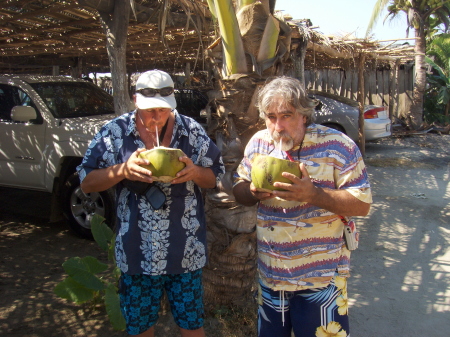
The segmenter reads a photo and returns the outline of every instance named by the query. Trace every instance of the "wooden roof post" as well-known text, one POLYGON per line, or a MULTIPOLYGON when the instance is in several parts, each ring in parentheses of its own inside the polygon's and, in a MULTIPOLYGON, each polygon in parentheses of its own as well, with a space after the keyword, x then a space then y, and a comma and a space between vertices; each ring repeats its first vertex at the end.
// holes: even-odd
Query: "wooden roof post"
POLYGON ((115 1, 111 12, 105 12, 99 11, 102 24, 106 37, 106 46, 109 62, 112 82, 115 114, 119 116, 124 113, 129 112, 130 102, 128 87, 126 58, 127 40, 127 36, 129 24, 129 15, 131 8, 130 2, 125 1, 115 1))
POLYGON ((60 75, 60 67, 57 65, 53 65, 52 68, 52 75, 55 76, 60 75))
POLYGON ((359 54, 358 71, 358 91, 359 113, 358 124, 359 134, 358 145, 364 158, 365 155, 365 144, 364 123, 364 113, 365 99, 364 95, 365 89, 364 80, 364 76, 365 60, 366 56, 363 52, 359 54))
POLYGON ((186 87, 190 88, 192 84, 191 81, 191 67, 190 62, 187 62, 185 65, 185 87, 186 87))

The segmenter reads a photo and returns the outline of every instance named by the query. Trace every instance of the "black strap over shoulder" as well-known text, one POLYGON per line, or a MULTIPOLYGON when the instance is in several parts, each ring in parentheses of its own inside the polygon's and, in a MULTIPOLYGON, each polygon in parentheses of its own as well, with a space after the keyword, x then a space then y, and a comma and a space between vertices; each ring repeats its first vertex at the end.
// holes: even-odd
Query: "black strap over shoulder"
POLYGON ((138 195, 142 195, 146 193, 153 184, 148 183, 139 181, 134 181, 126 179, 121 180, 122 185, 132 192, 138 195))

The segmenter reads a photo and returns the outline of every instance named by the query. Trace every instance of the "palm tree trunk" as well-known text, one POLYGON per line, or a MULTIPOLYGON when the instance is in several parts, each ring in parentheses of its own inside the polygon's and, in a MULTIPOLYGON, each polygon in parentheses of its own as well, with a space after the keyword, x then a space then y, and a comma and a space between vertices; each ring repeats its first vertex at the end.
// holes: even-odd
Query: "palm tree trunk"
MULTIPOLYGON (((209 103, 205 110, 208 115, 208 134, 212 135, 221 151, 226 168, 226 175, 215 190, 206 192, 205 198, 208 233, 208 265, 203 269, 206 304, 239 304, 249 300, 256 285, 256 206, 246 208, 235 201, 232 191, 233 174, 242 159, 244 147, 255 132, 265 127, 264 123, 259 117, 259 113, 255 105, 255 101, 259 86, 264 84, 267 77, 283 73, 284 64, 289 58, 294 59, 296 75, 304 82, 304 58, 308 40, 306 35, 299 51, 291 51, 291 41, 292 29, 281 19, 273 15, 274 0, 246 0, 240 2, 236 15, 239 32, 242 38, 246 65, 238 72, 231 68, 223 54, 224 49, 228 52, 242 53, 239 42, 236 48, 230 48, 230 42, 224 29, 231 29, 227 24, 220 25, 221 44, 213 44, 209 49, 210 61, 215 68, 216 88, 208 93, 209 103)), ((227 0, 207 0, 220 21, 224 11, 217 10, 219 4, 227 0)), ((233 19, 224 21, 235 23, 233 19)), ((232 37, 240 35, 236 31, 232 37)))
POLYGON ((222 42, 211 49, 211 62, 217 69, 214 73, 219 76, 216 90, 209 93, 210 102, 206 108, 209 118, 208 133, 214 136, 216 143, 221 150, 226 169, 226 173, 219 186, 213 191, 207 191, 205 197, 208 233, 208 263, 203 272, 206 304, 240 304, 249 300, 256 285, 256 207, 245 207, 235 201, 232 191, 232 176, 243 156, 243 149, 248 140, 261 126, 258 112, 254 105, 255 92, 260 82, 264 83, 264 77, 248 76, 250 69, 259 74, 270 72, 270 66, 275 63, 278 43, 279 26, 277 21, 270 12, 268 1, 257 2, 253 0, 242 3, 237 14, 230 12, 231 1, 223 0, 214 0, 214 9, 218 19, 222 42), (238 67, 234 67, 236 62, 232 61, 233 57, 244 62, 238 67), (226 52, 222 60, 218 59, 213 55, 221 55, 226 52), (229 11, 218 10, 224 5, 229 11), (244 47, 247 57, 242 56, 244 47), (231 33, 224 30, 231 29, 231 33))
POLYGON ((421 126, 423 122, 423 109, 424 95, 426 88, 426 75, 425 58, 426 46, 425 35, 423 29, 415 29, 416 42, 415 43, 415 83, 413 93, 413 100, 409 115, 408 116, 407 123, 409 127, 415 130, 421 126))
POLYGON ((208 263, 203 270, 203 276, 206 304, 214 304, 241 305, 249 301, 256 284, 256 207, 246 207, 237 203, 232 192, 233 174, 242 158, 244 146, 250 137, 258 128, 258 113, 251 103, 256 87, 255 83, 243 74, 236 80, 220 80, 221 89, 209 94, 215 95, 206 108, 209 118, 208 133, 213 135, 222 154, 226 169, 226 173, 216 190, 207 190, 205 197, 205 205, 207 221, 208 263))

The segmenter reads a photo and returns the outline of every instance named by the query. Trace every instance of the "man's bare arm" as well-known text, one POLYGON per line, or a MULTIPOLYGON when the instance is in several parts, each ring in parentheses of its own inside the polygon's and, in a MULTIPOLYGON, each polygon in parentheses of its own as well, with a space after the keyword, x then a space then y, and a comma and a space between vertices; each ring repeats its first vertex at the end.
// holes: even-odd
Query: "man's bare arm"
POLYGON ((276 182, 273 186, 282 187, 286 191, 274 191, 273 194, 286 200, 293 200, 301 202, 306 202, 339 215, 346 216, 363 216, 367 215, 370 209, 370 204, 364 202, 358 199, 346 190, 331 189, 318 187, 313 184, 305 167, 304 164, 300 164, 300 169, 302 173, 302 178, 297 177, 289 173, 283 173, 283 176, 291 180, 293 184, 288 184, 276 182))
POLYGON ((110 167, 93 170, 88 174, 80 185, 82 190, 86 193, 103 191, 114 186, 124 179, 127 179, 135 181, 141 181, 149 183, 154 182, 150 171, 140 166, 141 165, 149 165, 149 161, 138 157, 138 154, 146 149, 139 149, 131 155, 127 162, 114 165, 110 167))
POLYGON ((233 186, 233 193, 235 197, 236 201, 245 206, 253 206, 258 202, 262 200, 266 200, 274 197, 274 195, 270 193, 264 192, 258 192, 252 183, 247 181, 243 181, 233 186))
POLYGON ((337 190, 322 188, 316 188, 316 193, 310 199, 309 203, 339 215, 344 216, 363 216, 367 215, 370 209, 370 204, 361 201, 345 190, 337 190))

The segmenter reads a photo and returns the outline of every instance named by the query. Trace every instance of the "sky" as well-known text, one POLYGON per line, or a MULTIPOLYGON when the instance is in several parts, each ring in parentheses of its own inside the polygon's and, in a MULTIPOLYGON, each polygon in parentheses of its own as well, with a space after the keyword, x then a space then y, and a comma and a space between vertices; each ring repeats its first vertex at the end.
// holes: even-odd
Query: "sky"
MULTIPOLYGON (((376 0, 291 0, 276 0, 276 10, 283 10, 285 14, 290 14, 295 19, 310 19, 314 26, 319 26, 318 31, 326 35, 345 35, 345 33, 352 33, 358 38, 364 38, 366 33, 368 23, 370 19, 376 0)), ((387 11, 381 15, 372 31, 373 39, 377 40, 402 39, 406 37, 406 18, 404 14, 392 20, 391 17, 383 23, 387 11)), ((410 29, 409 38, 414 37, 414 32, 410 29)), ((413 40, 405 40, 410 43, 413 44, 413 40)))

